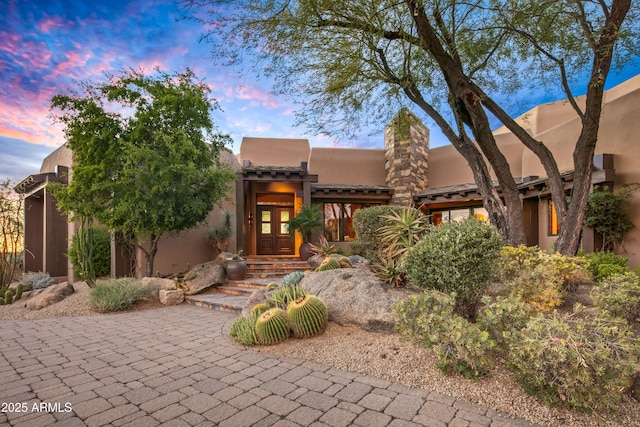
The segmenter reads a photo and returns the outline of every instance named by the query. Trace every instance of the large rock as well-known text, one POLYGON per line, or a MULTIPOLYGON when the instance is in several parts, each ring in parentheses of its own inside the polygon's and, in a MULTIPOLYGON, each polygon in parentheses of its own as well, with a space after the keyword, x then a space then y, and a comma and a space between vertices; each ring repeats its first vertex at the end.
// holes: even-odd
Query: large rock
POLYGON ((28 309, 35 310, 39 310, 61 301, 75 292, 73 285, 66 282, 49 286, 41 292, 29 299, 25 305, 28 309))
POLYGON ((201 264, 194 267, 188 272, 184 276, 188 289, 185 293, 185 295, 192 295, 201 292, 210 287, 224 284, 226 279, 225 268, 213 261, 207 263, 201 264))
POLYGON ((148 286, 152 287, 157 290, 166 290, 172 288, 170 287, 175 287, 175 282, 171 279, 155 277, 144 277, 140 280, 143 286, 148 286))
POLYGON ((251 294, 248 298, 247 302, 243 308, 242 313, 243 315, 247 315, 251 313, 255 305, 266 302, 270 295, 274 292, 276 288, 267 287, 263 287, 258 289, 251 294))
POLYGON ((182 289, 178 289, 174 290, 159 290, 159 299, 162 304, 167 305, 174 305, 181 304, 184 300, 184 293, 182 289))
POLYGON ((366 268, 344 268, 320 272, 312 272, 305 275, 300 284, 309 294, 316 295, 326 303, 329 313, 329 319, 340 324, 353 324, 370 331, 385 332, 392 332, 396 321, 393 312, 393 305, 397 302, 419 292, 408 288, 392 288, 383 282, 370 270, 366 268))

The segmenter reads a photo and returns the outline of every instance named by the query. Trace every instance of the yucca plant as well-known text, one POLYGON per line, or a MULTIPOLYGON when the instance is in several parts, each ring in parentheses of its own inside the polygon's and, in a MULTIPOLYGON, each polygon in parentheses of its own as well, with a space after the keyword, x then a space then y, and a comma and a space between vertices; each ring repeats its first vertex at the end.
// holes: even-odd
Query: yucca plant
POLYGON ((394 211, 387 215, 381 215, 381 218, 387 219, 387 223, 378 229, 382 242, 395 257, 402 257, 404 253, 414 246, 427 232, 429 228, 428 216, 424 215, 420 210, 412 207, 404 207, 398 211, 394 211))

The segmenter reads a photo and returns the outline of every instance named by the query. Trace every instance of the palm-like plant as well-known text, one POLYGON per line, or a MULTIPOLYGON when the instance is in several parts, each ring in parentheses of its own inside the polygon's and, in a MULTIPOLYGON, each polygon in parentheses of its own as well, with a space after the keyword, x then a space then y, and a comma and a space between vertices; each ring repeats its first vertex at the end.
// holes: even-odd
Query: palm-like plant
POLYGON ((301 234, 304 243, 308 243, 311 239, 311 235, 314 230, 322 228, 323 224, 323 219, 322 214, 317 206, 313 205, 304 205, 296 216, 289 219, 287 225, 290 232, 297 231, 301 234))

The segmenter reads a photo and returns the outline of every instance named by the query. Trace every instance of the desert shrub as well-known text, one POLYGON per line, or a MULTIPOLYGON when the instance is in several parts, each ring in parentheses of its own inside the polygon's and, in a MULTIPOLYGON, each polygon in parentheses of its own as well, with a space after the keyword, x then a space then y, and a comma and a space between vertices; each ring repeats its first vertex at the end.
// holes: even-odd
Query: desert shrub
POLYGON ((511 294, 516 296, 526 303, 534 304, 538 310, 546 312, 553 308, 563 304, 565 293, 562 283, 562 278, 551 268, 545 265, 539 265, 534 268, 521 270, 521 273, 504 282, 511 292, 511 294))
POLYGON ((353 225, 356 236, 356 240, 351 243, 350 248, 352 253, 363 257, 367 259, 372 263, 376 262, 378 258, 378 251, 382 246, 381 237, 378 229, 386 224, 388 220, 380 216, 389 215, 395 212, 399 212, 404 207, 393 205, 379 205, 358 210, 353 215, 353 225))
POLYGON ((621 256, 609 251, 598 251, 582 255, 584 261, 585 269, 591 274, 594 281, 599 282, 613 275, 625 273, 629 271, 628 260, 626 257, 621 256))
POLYGON ((521 245, 517 247, 506 246, 501 249, 501 268, 500 276, 503 282, 513 293, 521 298, 526 302, 534 304, 542 311, 548 311, 562 304, 566 291, 571 291, 581 282, 589 280, 582 267, 582 258, 569 257, 556 253, 549 253, 535 246, 531 247, 521 245))
POLYGON ((128 279, 123 279, 109 280, 97 284, 90 290, 90 301, 95 308, 102 312, 108 312, 125 310, 129 308, 138 301, 148 298, 152 291, 152 287, 148 286, 144 286, 139 282, 133 279, 128 279))
MULTIPOLYGON (((111 237, 109 231, 105 229, 94 228, 92 232, 93 242, 93 249, 92 253, 93 265, 96 277, 102 277, 110 275, 111 261, 111 237)), ((74 269, 74 274, 79 277, 83 278, 82 268, 80 264, 78 250, 78 236, 77 234, 72 237, 71 245, 67 254, 68 258, 74 269)))
POLYGON ((455 303, 455 295, 449 295, 433 290, 429 290, 424 294, 410 297, 394 306, 394 312, 397 320, 396 329, 405 337, 418 344, 434 350, 438 359, 437 367, 447 374, 458 372, 469 378, 476 378, 487 373, 494 365, 492 354, 495 345, 486 331, 482 331, 478 325, 470 322, 454 313, 455 303))
POLYGON ((25 291, 32 290, 40 289, 44 289, 54 284, 55 282, 53 278, 48 273, 42 272, 31 272, 23 274, 20 280, 21 283, 23 283, 25 291))
POLYGON ((622 391, 627 387, 640 351, 640 342, 621 319, 585 314, 579 307, 573 314, 562 316, 555 312, 552 317, 537 316, 532 319, 517 340, 511 344, 507 361, 507 365, 515 374, 525 391, 542 399, 548 404, 576 409, 587 412, 595 410, 614 411, 622 398, 622 391))
POLYGON ((611 316, 623 318, 628 322, 640 321, 640 277, 637 273, 629 273, 610 276, 595 284, 590 295, 596 307, 602 311, 607 311, 611 316))
POLYGON ((483 330, 488 332, 490 337, 496 344, 496 349, 503 352, 507 351, 511 342, 518 337, 521 330, 525 328, 528 322, 535 311, 531 305, 524 302, 517 296, 512 294, 508 296, 502 296, 492 297, 487 295, 482 298, 483 305, 478 313, 477 322, 478 326, 483 330))
POLYGON ((485 289, 495 278, 499 268, 500 250, 503 244, 503 240, 496 228, 489 224, 473 218, 462 221, 445 223, 431 229, 406 255, 402 268, 409 282, 422 288, 439 290, 445 293, 456 292, 456 312, 469 320, 474 320, 478 304, 485 289))

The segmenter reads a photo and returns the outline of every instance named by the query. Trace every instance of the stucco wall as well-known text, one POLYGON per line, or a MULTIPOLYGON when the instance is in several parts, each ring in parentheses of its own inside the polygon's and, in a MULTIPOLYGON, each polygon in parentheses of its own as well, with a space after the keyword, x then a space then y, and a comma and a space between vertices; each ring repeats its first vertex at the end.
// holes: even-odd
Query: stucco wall
POLYGON ((71 167, 72 165, 72 151, 64 145, 62 145, 55 150, 44 159, 40 169, 40 173, 55 173, 58 165, 62 166, 71 167))
MULTIPOLYGON (((595 154, 609 153, 614 155, 614 165, 616 176, 616 190, 624 184, 640 183, 640 168, 637 163, 640 158, 640 81, 640 76, 623 84, 623 92, 619 86, 606 94, 607 103, 603 109, 595 154)), ((573 169, 572 151, 580 129, 580 120, 576 118, 540 134, 538 137, 550 148, 558 162, 561 171, 573 169)), ((624 243, 625 255, 630 258, 630 266, 635 267, 640 265, 640 191, 633 195, 629 209, 632 214, 631 218, 636 226, 628 235, 624 243)), ((549 250, 555 238, 547 236, 546 204, 540 204, 540 218, 544 218, 544 224, 540 229, 540 238, 541 246, 549 250)), ((522 160, 530 174, 546 175, 537 161, 531 153, 526 153, 522 160)))
POLYGON ((309 141, 305 139, 264 138, 263 138, 244 137, 241 144, 239 156, 241 162, 246 160, 250 161, 252 165, 261 166, 288 166, 299 167, 302 162, 307 162, 309 157, 310 150, 309 141))
POLYGON ((385 186, 385 159, 384 150, 370 149, 333 148, 321 147, 313 147, 310 152, 308 168, 310 174, 318 174, 318 184, 345 184, 385 186))

